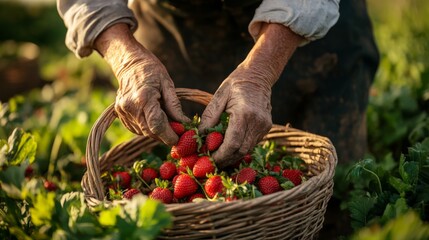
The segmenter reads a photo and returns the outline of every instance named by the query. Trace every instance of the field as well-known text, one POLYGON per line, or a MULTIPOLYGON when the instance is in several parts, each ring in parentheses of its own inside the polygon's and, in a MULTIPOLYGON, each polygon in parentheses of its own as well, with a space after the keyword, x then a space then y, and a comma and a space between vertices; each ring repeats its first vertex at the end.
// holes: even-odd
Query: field
MULTIPOLYGON (((36 2, 29 1, 0 1, 0 113, 0 221, 0 239, 38 239, 119 238, 131 233, 153 239, 162 227, 168 226, 172 218, 164 210, 162 205, 154 201, 145 201, 141 208, 134 206, 133 210, 113 209, 99 209, 101 217, 95 217, 82 202, 80 180, 85 170, 85 151, 87 138, 92 125, 105 108, 115 100, 116 82, 107 64, 96 54, 84 59, 79 59, 66 48, 64 42, 65 28, 52 0, 36 2), (34 176, 31 181, 25 180, 25 170, 30 163, 34 169, 34 176), (55 191, 47 191, 43 184, 48 181, 56 185, 55 191), (147 224, 138 219, 150 219, 152 225, 147 224)), ((336 171, 334 193, 327 215, 328 219, 322 235, 334 239, 429 239, 429 23, 429 2, 422 0, 367 1, 381 60, 371 92, 367 114, 369 150, 366 157, 350 165, 339 165, 336 171), (327 224, 340 219, 341 224, 327 224)), ((127 130, 117 121, 109 128, 101 147, 102 153, 134 136, 127 130)))

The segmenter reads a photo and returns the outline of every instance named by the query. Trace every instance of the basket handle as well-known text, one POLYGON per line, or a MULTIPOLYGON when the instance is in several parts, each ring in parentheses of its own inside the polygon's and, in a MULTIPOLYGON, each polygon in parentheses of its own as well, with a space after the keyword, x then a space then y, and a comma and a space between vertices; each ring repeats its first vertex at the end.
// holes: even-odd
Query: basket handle
MULTIPOLYGON (((107 130, 117 117, 114 107, 114 103, 108 106, 96 121, 90 131, 87 142, 85 155, 87 164, 87 172, 84 177, 83 181, 90 181, 85 185, 88 189, 83 189, 86 195, 98 199, 104 199, 104 193, 100 170, 99 157, 99 153, 101 145, 101 142, 107 130)), ((176 93, 179 99, 191 101, 202 104, 206 106, 210 101, 212 97, 211 94, 201 90, 185 88, 177 88, 176 93)))

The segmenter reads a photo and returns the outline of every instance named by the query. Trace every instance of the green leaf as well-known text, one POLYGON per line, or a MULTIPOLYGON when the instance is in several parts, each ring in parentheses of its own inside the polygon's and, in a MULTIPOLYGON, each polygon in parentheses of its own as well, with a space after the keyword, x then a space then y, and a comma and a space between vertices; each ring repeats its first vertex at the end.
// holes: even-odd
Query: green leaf
POLYGON ((116 224, 117 218, 119 215, 121 211, 121 207, 119 206, 114 206, 114 207, 104 210, 101 211, 99 215, 99 221, 101 225, 106 226, 115 226, 116 224))
POLYGON ((405 158, 403 157, 402 156, 400 160, 399 173, 405 183, 412 185, 414 185, 417 183, 419 174, 419 162, 409 161, 402 160, 405 158))
POLYGON ((403 196, 409 191, 412 189, 412 185, 409 184, 404 182, 402 179, 392 176, 390 176, 388 182, 389 180, 389 184, 396 189, 401 196, 403 196))
POLYGON ((37 143, 32 135, 19 128, 15 128, 8 140, 8 143, 2 146, 0 150, 0 164, 2 163, 8 165, 19 165, 27 160, 29 164, 34 161, 37 147, 37 143))
POLYGON ((357 229, 363 227, 367 225, 370 219, 370 218, 369 214, 374 205, 376 201, 376 198, 369 197, 365 196, 357 196, 351 200, 348 205, 348 209, 350 212, 350 216, 352 220, 351 224, 354 229, 357 229))
POLYGON ((21 193, 22 187, 25 177, 25 168, 27 168, 23 165, 21 166, 11 166, 2 171, 0 171, 0 175, 1 187, 7 194, 10 197, 15 199, 19 199, 23 198, 21 193))
POLYGON ((30 208, 30 212, 32 221, 35 226, 40 226, 45 225, 50 226, 55 205, 55 193, 51 192, 49 192, 45 194, 42 193, 37 195, 32 208, 30 208))
POLYGON ((391 219, 393 219, 405 213, 409 210, 409 206, 408 206, 405 198, 398 198, 394 204, 389 203, 386 207, 384 212, 382 216, 382 222, 386 222, 391 219))

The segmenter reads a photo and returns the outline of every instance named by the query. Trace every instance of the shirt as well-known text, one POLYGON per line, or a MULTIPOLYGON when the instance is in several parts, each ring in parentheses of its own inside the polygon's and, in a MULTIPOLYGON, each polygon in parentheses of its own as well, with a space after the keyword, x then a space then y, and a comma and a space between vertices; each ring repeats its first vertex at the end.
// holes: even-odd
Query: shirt
MULTIPOLYGON (((67 32, 65 42, 67 47, 72 51, 80 58, 88 56, 92 53, 94 42, 98 35, 107 28, 118 23, 125 23, 129 25, 131 30, 135 31, 137 27, 137 22, 132 12, 128 7, 128 0, 57 0, 57 8, 67 28, 67 32)), ((262 22, 281 24, 288 27, 297 34, 305 38, 307 42, 322 38, 337 21, 339 17, 339 0, 263 0, 259 7, 255 11, 254 16, 248 27, 250 35, 256 40, 259 35, 262 22)))

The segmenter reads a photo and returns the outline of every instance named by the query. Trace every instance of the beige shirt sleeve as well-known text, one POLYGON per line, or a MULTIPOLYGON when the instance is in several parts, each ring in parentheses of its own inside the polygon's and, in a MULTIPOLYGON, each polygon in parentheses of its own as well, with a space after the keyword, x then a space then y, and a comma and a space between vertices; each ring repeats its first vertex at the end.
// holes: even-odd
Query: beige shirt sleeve
POLYGON ((66 38, 65 42, 67 47, 76 54, 79 58, 85 57, 91 54, 93 50, 93 45, 96 38, 103 30, 116 23, 127 23, 133 32, 137 27, 137 22, 134 17, 132 12, 127 5, 127 0, 57 0, 57 5, 58 11, 64 22, 67 28, 66 38))
POLYGON ((255 14, 249 26, 249 32, 255 40, 259 37, 261 25, 262 22, 283 24, 288 27, 297 34, 303 37, 308 41, 312 41, 324 37, 332 26, 336 23, 339 17, 339 0, 263 0, 260 6, 256 9, 255 14))

